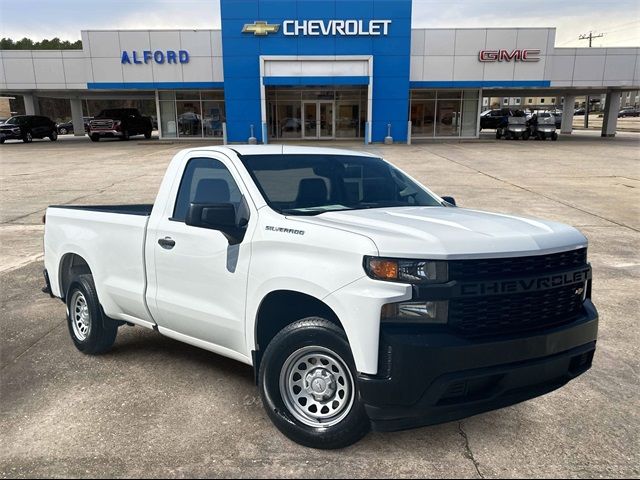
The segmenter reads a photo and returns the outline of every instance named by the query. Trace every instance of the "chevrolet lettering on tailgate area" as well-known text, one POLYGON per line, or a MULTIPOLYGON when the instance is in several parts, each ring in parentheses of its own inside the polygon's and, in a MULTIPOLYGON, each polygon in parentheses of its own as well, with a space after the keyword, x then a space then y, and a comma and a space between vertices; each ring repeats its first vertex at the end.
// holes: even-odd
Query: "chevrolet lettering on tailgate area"
POLYGON ((596 346, 598 314, 591 300, 592 274, 587 255, 587 239, 576 229, 561 223, 457 207, 453 197, 440 197, 391 164, 373 154, 323 148, 267 145, 261 146, 198 147, 179 152, 169 165, 154 205, 50 206, 45 217, 45 291, 66 303, 70 336, 77 349, 89 355, 109 351, 121 326, 139 326, 253 366, 263 405, 278 430, 304 446, 327 449, 344 447, 361 439, 370 430, 391 431, 445 422, 518 403, 555 390, 590 369, 596 346))

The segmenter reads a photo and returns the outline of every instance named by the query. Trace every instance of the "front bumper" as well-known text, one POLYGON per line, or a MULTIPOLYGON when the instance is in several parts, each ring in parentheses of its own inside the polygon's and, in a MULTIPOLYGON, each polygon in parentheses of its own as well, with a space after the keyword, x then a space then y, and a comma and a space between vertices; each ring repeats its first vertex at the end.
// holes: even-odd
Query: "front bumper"
POLYGON ((5 140, 9 140, 14 139, 18 140, 23 138, 23 136, 21 132, 4 131, 0 131, 0 138, 2 138, 5 140))
POLYGON ((112 130, 91 130, 87 133, 90 135, 94 135, 94 134, 98 135, 102 137, 119 137, 123 135, 123 132, 121 131, 110 129, 112 130))
POLYGON ((509 337, 477 340, 464 339, 449 333, 423 332, 408 326, 383 327, 381 337, 380 367, 378 376, 359 375, 358 381, 360 393, 374 430, 393 431, 451 421, 514 404, 553 391, 591 368, 596 342, 599 315, 590 300, 585 300, 582 317, 571 323, 541 332, 509 337))

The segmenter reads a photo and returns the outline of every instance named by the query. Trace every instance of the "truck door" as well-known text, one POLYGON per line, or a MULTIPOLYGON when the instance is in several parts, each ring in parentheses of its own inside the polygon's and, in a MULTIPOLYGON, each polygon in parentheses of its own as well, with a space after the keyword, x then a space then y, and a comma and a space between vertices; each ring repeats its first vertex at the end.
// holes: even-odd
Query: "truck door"
POLYGON ((248 243, 256 221, 256 214, 252 211, 244 241, 237 245, 230 245, 227 239, 220 231, 185 225, 185 219, 190 203, 230 203, 239 205, 245 192, 241 180, 232 164, 225 164, 226 157, 213 157, 207 152, 200 156, 192 157, 186 160, 182 178, 174 182, 162 215, 151 222, 148 229, 147 256, 152 255, 148 276, 149 288, 147 294, 149 307, 162 333, 199 345, 202 341, 246 355, 244 320, 247 278, 251 251, 248 243))

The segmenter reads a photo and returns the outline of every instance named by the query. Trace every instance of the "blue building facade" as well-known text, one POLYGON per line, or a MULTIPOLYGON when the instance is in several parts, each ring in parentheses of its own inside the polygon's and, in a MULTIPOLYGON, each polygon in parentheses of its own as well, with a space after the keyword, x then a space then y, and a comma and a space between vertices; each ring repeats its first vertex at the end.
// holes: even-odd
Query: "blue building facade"
POLYGON ((351 131, 368 141, 381 142, 390 131, 396 141, 405 141, 407 137, 407 114, 409 107, 409 90, 412 0, 221 0, 222 38, 227 137, 230 142, 245 141, 252 133, 259 142, 266 142, 270 136, 280 138, 279 133, 269 134, 270 124, 279 123, 279 131, 303 130, 303 138, 335 137, 337 125, 344 124, 344 132, 351 131), (279 92, 301 92, 301 109, 276 119, 269 106, 268 97, 279 92), (347 103, 338 111, 336 105, 324 106, 320 100, 314 105, 309 93, 314 91, 321 97, 338 96, 361 92, 359 103, 347 103))

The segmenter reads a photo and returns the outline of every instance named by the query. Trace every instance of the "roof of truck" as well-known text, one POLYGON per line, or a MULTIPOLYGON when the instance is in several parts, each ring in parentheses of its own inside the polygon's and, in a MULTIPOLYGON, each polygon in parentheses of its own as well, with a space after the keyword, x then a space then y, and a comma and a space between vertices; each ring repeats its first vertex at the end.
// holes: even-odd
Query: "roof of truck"
POLYGON ((216 146, 195 148, 189 150, 212 150, 224 153, 228 153, 232 151, 242 156, 257 155, 302 154, 313 155, 353 155, 375 157, 380 157, 371 153, 354 150, 320 147, 315 147, 291 145, 230 145, 226 146, 216 146))

